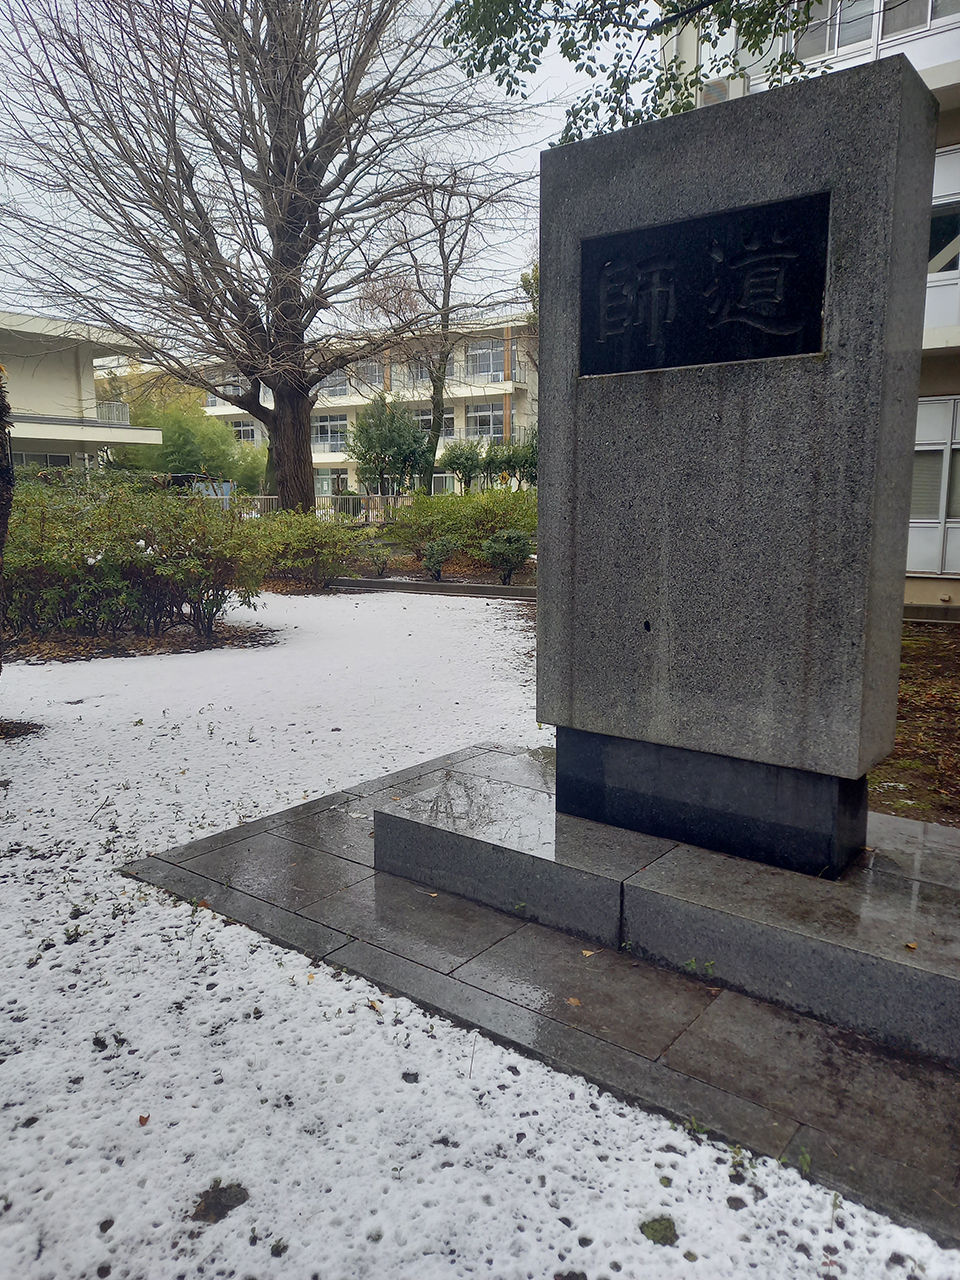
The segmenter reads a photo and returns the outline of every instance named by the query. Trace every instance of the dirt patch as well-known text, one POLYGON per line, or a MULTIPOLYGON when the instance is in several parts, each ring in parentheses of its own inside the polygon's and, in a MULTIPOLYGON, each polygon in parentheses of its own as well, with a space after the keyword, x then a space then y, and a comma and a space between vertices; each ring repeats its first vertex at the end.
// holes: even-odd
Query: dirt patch
MULTIPOLYGON (((33 734, 42 730, 44 726, 33 722, 0 720, 0 740, 12 740, 33 734)), ((4 781, 0 779, 0 789, 5 787, 4 781)))
MULTIPOLYGON (((479 566, 467 556, 458 554, 450 559, 443 568, 442 581, 497 585, 501 584, 498 570, 479 566)), ((433 581, 432 576, 414 555, 393 557, 381 578, 386 579, 404 578, 419 581, 433 581)), ((536 586, 536 560, 529 560, 523 568, 514 572, 511 582, 513 586, 536 586)), ((377 580, 378 576, 375 569, 367 563, 361 562, 350 565, 348 572, 365 579, 377 580)))
POLYGON ((213 1223, 221 1221, 232 1210, 249 1200, 249 1192, 239 1183, 221 1184, 219 1179, 215 1179, 211 1187, 201 1193, 191 1216, 193 1220, 213 1223))
POLYGON ((25 662, 36 664, 52 661, 64 662, 87 661, 97 658, 123 657, 203 651, 228 647, 249 648, 269 645, 276 642, 276 630, 258 626, 244 626, 221 623, 216 626, 212 638, 199 637, 191 630, 179 629, 156 636, 125 634, 114 637, 102 636, 82 636, 60 633, 39 637, 29 635, 7 636, 4 642, 4 663, 25 662))
MULTIPOLYGON (((375 568, 366 561, 350 562, 338 577, 369 581, 405 580, 419 582, 434 582, 434 578, 413 554, 393 557, 383 574, 378 574, 375 568)), ((500 586, 499 571, 481 567, 467 556, 458 554, 450 559, 444 567, 441 582, 500 586)), ((283 595, 304 595, 315 594, 322 590, 313 583, 282 579, 269 579, 264 584, 264 590, 283 595)), ((523 568, 513 573, 510 586, 536 587, 536 560, 530 560, 523 568)))
POLYGON ((868 775, 870 809, 881 812, 953 826, 960 826, 960 642, 960 626, 906 623, 903 630, 896 743, 892 755, 868 775))

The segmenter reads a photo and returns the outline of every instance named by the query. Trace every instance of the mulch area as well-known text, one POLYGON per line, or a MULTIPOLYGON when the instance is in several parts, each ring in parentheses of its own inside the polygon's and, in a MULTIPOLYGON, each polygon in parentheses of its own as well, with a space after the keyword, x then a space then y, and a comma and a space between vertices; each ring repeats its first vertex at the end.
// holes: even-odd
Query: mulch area
MULTIPOLYGON (((387 570, 381 576, 369 563, 363 562, 350 565, 347 572, 361 578, 375 580, 380 576, 384 579, 411 579, 417 581, 433 581, 432 576, 413 555, 393 557, 387 570)), ((498 570, 479 567, 476 562, 465 556, 458 554, 450 559, 443 568, 442 581, 497 585, 501 584, 498 570)), ((536 560, 513 573, 511 582, 513 586, 536 586, 536 560)))
POLYGON ((892 755, 868 775, 870 809, 877 811, 952 826, 960 825, 960 626, 906 623, 903 630, 896 743, 892 755))
POLYGON ((40 637, 29 635, 5 636, 3 659, 5 664, 20 661, 30 663, 88 661, 93 659, 207 651, 226 647, 245 648, 266 646, 275 642, 275 631, 265 627, 234 625, 222 622, 215 625, 213 637, 200 637, 192 629, 178 628, 157 636, 126 634, 115 636, 85 636, 62 633, 40 637))

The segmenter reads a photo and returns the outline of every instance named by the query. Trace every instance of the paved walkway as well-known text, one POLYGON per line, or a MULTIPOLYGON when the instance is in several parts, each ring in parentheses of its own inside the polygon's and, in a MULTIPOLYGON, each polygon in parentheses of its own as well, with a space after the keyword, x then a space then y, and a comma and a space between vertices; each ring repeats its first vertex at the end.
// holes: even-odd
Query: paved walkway
MULTIPOLYGON (((126 873, 209 907, 317 960, 339 965, 566 1071, 578 1073, 622 1096, 722 1138, 795 1165, 817 1180, 899 1220, 926 1230, 946 1246, 960 1247, 960 1074, 933 1061, 889 1051, 864 1037, 682 974, 670 972, 495 910, 374 870, 373 808, 422 786, 423 772, 451 766, 463 753, 455 753, 131 864, 126 873)), ((918 836, 924 825, 871 815, 871 843, 918 836)), ((960 1020, 960 1009, 943 1015, 960 1020)))

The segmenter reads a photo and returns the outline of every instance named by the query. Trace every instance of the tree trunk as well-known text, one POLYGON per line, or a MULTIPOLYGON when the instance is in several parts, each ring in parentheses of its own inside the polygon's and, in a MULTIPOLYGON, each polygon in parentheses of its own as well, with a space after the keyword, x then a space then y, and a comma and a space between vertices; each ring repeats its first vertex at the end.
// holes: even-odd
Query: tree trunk
POLYGON ((433 493, 433 479, 436 468, 436 456, 443 431, 445 406, 444 397, 446 378, 446 361, 444 360, 442 373, 431 376, 431 426, 427 441, 430 452, 430 460, 421 477, 421 488, 429 495, 433 493))
POLYGON ((280 509, 311 511, 315 510, 315 491, 312 459, 310 422, 311 406, 310 398, 295 387, 284 385, 274 389, 274 409, 269 425, 270 449, 276 477, 277 492, 280 509))
POLYGON ((0 365, 0 669, 2 669, 3 651, 3 628, 5 617, 6 594, 3 576, 3 556, 14 493, 14 474, 12 458, 10 433, 12 425, 11 414, 2 367, 0 365))

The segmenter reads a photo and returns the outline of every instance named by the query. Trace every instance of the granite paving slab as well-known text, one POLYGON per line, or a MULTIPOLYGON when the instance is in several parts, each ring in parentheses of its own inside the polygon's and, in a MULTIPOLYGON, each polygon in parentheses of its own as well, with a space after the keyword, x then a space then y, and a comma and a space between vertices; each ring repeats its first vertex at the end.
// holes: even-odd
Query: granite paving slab
POLYGON ((343 933, 364 938, 378 946, 446 973, 495 944, 522 925, 519 920, 462 898, 431 891, 422 886, 380 872, 303 908, 303 914, 343 933))
POLYGON ((726 990, 667 1048, 662 1060, 672 1068, 724 1089, 730 1089, 804 1122, 843 1144, 871 1151, 949 1182, 960 1176, 960 1077, 956 1072, 907 1056, 886 1052, 865 1038, 726 990))
POLYGON ((478 1027, 496 1040, 522 1050, 559 1069, 574 1072, 630 1100, 688 1123, 694 1118, 699 1129, 740 1143, 757 1152, 779 1157, 798 1128, 797 1122, 754 1102, 679 1073, 657 1062, 526 1007, 357 940, 330 954, 327 959, 366 977, 387 991, 405 994, 459 1023, 478 1027))
POLYGON ((456 970, 455 976, 472 985, 539 1011, 558 1021, 597 1036, 651 1059, 656 1059, 719 994, 668 971, 633 960, 614 951, 584 947, 582 940, 529 923, 456 970))
POLYGON ((182 863, 187 868, 210 879, 289 909, 301 908, 373 874, 369 868, 318 850, 271 832, 234 841, 219 850, 210 850, 182 863))

